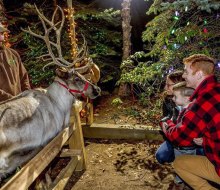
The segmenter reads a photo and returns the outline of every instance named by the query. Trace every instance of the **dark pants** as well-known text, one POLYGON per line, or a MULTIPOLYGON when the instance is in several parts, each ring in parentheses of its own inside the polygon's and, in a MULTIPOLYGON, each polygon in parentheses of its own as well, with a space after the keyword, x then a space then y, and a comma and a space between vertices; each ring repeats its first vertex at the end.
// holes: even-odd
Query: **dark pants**
POLYGON ((168 141, 164 141, 160 146, 156 152, 156 154, 155 155, 157 160, 160 164, 169 163, 173 162, 175 158, 174 152, 174 148, 172 144, 168 141))
MULTIPOLYGON (((160 146, 156 152, 156 154, 155 155, 157 160, 160 164, 169 163, 173 162, 175 158, 174 149, 174 148, 171 142, 168 141, 164 141, 160 146)), ((205 155, 204 152, 203 148, 202 147, 198 147, 197 149, 196 147, 196 155, 205 155)))

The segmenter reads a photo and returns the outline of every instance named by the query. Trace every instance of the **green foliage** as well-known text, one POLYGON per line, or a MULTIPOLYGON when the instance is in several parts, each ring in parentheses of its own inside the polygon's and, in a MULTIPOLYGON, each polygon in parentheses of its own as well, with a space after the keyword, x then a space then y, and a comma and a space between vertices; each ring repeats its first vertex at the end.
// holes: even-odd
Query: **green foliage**
POLYGON ((140 110, 135 107, 131 107, 129 108, 125 110, 124 109, 124 114, 129 116, 136 117, 134 118, 140 117, 140 110))
POLYGON ((155 14, 154 18, 146 24, 146 30, 142 33, 142 38, 145 45, 143 52, 137 52, 122 63, 121 67, 122 71, 120 82, 126 82, 136 86, 136 89, 142 89, 138 91, 134 91, 138 95, 140 103, 145 106, 148 111, 146 116, 152 118, 159 113, 160 104, 162 100, 160 100, 159 95, 162 88, 162 84, 165 80, 165 76, 171 71, 175 69, 183 69, 182 60, 183 58, 196 53, 201 53, 209 55, 220 61, 220 16, 217 11, 220 6, 220 2, 216 0, 181 0, 175 1, 155 0, 147 13, 148 14, 155 14))
MULTIPOLYGON (((220 37, 219 33, 220 27, 220 18, 218 14, 215 10, 219 8, 220 2, 216 1, 210 1, 182 0, 169 2, 160 0, 155 0, 147 14, 157 13, 153 20, 147 23, 146 29, 143 33, 142 39, 146 43, 145 52, 141 52, 136 53, 123 62, 122 66, 123 72, 121 79, 122 82, 127 82, 143 86, 152 87, 152 81, 155 85, 154 79, 160 80, 161 82, 156 82, 156 84, 160 85, 164 78, 163 76, 171 70, 176 69, 181 69, 182 65, 181 63, 183 58, 195 53, 203 53, 212 56, 217 59, 220 59, 220 47, 219 49, 220 37), (141 56, 141 60, 137 58, 137 54, 141 56)), ((158 90, 158 85, 154 87, 158 90)))
MULTIPOLYGON (((81 34, 85 36, 89 49, 90 56, 92 57, 94 62, 101 68, 101 83, 105 83, 110 80, 117 79, 118 75, 121 57, 121 49, 122 39, 121 30, 120 11, 111 9, 105 10, 98 10, 90 6, 82 5, 78 2, 73 2, 76 11, 75 16, 75 20, 77 24, 76 30, 79 48, 82 45, 83 41, 81 34)), ((15 49, 25 49, 21 54, 22 59, 24 62, 31 77, 33 85, 36 86, 49 84, 52 80, 54 75, 54 67, 50 67, 44 71, 42 71, 43 66, 48 63, 36 58, 48 52, 42 40, 26 34, 24 32, 13 30, 13 32, 18 34, 13 34, 13 43, 15 49)), ((28 25, 36 33, 42 35, 44 30, 38 17, 33 4, 26 3, 18 10, 12 10, 18 15, 9 21, 12 28, 16 24, 26 29, 28 25)), ((61 36, 62 50, 64 58, 71 61, 70 49, 71 50, 70 40, 68 36, 68 21, 66 20, 61 36)), ((41 0, 36 1, 36 3, 41 12, 50 20, 54 11, 54 7, 50 5, 52 1, 44 2, 43 5, 41 0)), ((54 39, 54 33, 51 33, 51 39, 54 39)), ((67 5, 58 4, 63 7, 67 5)))
POLYGON ((78 29, 78 33, 84 33, 87 38, 89 45, 91 44, 90 49, 91 54, 94 58, 106 55, 114 56, 118 54, 118 53, 116 49, 120 47, 121 37, 121 32, 115 31, 114 30, 118 29, 120 26, 120 11, 111 9, 109 9, 102 11, 98 12, 95 10, 90 9, 92 10, 82 10, 77 12, 75 17, 76 21, 77 22, 79 27, 78 29), (108 28, 111 27, 111 29, 108 28))
POLYGON ((149 121, 154 124, 157 125, 158 125, 158 122, 161 117, 162 113, 162 104, 163 100, 161 97, 159 92, 154 89, 148 88, 145 92, 140 94, 139 97, 139 102, 144 108, 145 109, 141 110, 140 115, 143 121, 149 121))
POLYGON ((130 117, 134 117, 135 118, 141 123, 153 124, 158 125, 158 121, 160 120, 161 116, 161 104, 162 100, 158 97, 155 97, 153 100, 151 97, 151 100, 143 94, 142 93, 140 100, 139 98, 139 103, 144 107, 141 109, 135 106, 133 106, 125 110, 124 109, 124 114, 130 117))
POLYGON ((120 65, 122 45, 121 23, 120 10, 108 9, 102 11, 98 11, 94 9, 83 9, 77 11, 76 18, 76 23, 78 23, 79 28, 78 33, 82 33, 85 35, 89 45, 90 55, 93 59, 95 63, 97 63, 100 68, 102 75, 100 83, 101 82, 104 86, 107 82, 118 79, 120 70, 119 69, 120 65))
POLYGON ((220 7, 219 1, 217 0, 210 0, 212 1, 206 0, 180 0, 172 3, 168 2, 165 2, 161 3, 161 8, 158 8, 162 11, 164 11, 171 8, 177 10, 182 11, 180 12, 187 11, 188 11, 188 8, 192 9, 193 8, 198 8, 196 9, 202 11, 206 11, 211 14, 212 10, 218 10, 220 7))
POLYGON ((164 65, 160 63, 154 63, 151 61, 146 61, 146 56, 144 52, 136 52, 135 54, 130 56, 127 60, 123 61, 121 68, 123 72, 119 81, 119 83, 121 82, 125 82, 129 83, 134 84, 140 87, 147 95, 149 97, 154 94, 159 90, 161 90, 157 87, 161 85, 161 78, 164 76, 161 74, 164 67, 164 65))
MULTIPOLYGON (((217 10, 220 8, 219 1, 217 0, 182 0, 172 1, 170 2, 166 0, 154 0, 154 2, 147 13, 148 14, 158 14, 169 9, 174 9, 183 12, 183 11, 187 11, 189 9, 195 8, 201 11, 206 11, 211 14, 212 10, 217 10), (187 10, 186 8, 187 6, 187 10)), ((145 0, 147 1, 149 0, 145 0)))
POLYGON ((155 97, 150 99, 144 94, 143 93, 139 101, 145 106, 145 109, 142 110, 141 114, 140 114, 144 121, 149 121, 157 126, 162 114, 162 100, 159 96, 155 96, 155 97))
POLYGON ((123 103, 121 99, 120 98, 116 98, 112 100, 111 104, 115 106, 118 106, 122 104, 123 103))
POLYGON ((172 66, 175 68, 181 68, 181 63, 183 58, 192 54, 197 53, 203 53, 212 56, 217 59, 220 59, 219 37, 220 21, 219 16, 217 11, 220 6, 220 2, 213 0, 214 1, 201 0, 181 0, 172 2, 163 1, 159 0, 155 0, 154 3, 148 12, 149 15, 153 12, 158 14, 155 18, 146 25, 146 29, 143 33, 143 41, 147 43, 146 49, 148 52, 146 55, 158 60, 166 65, 168 70, 172 66))
POLYGON ((43 72, 43 69, 42 69, 45 64, 41 59, 37 58, 38 57, 44 54, 47 50, 44 44, 45 43, 43 43, 32 36, 31 36, 28 34, 24 34, 24 43, 30 48, 29 51, 26 52, 24 56, 24 64, 27 69, 33 86, 38 87, 36 86, 41 86, 45 87, 53 81, 54 75, 54 67, 48 68, 46 68, 43 72))

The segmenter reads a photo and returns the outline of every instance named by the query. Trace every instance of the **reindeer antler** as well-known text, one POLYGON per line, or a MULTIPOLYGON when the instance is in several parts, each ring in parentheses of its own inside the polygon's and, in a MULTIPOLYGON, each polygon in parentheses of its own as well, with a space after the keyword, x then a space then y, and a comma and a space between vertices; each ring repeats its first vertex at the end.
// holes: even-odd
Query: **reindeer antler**
MULTIPOLYGON (((38 58, 42 58, 45 61, 51 61, 43 67, 43 69, 48 66, 54 64, 62 67, 69 68, 73 68, 76 63, 81 61, 87 56, 88 52, 87 44, 84 36, 82 34, 84 42, 80 50, 78 51, 76 59, 71 62, 68 61, 63 58, 60 40, 61 40, 61 32, 64 24, 65 18, 64 13, 61 7, 57 6, 52 16, 52 20, 51 21, 46 18, 39 10, 35 4, 35 8, 38 14, 39 19, 40 19, 44 29, 44 35, 40 35, 35 33, 28 27, 28 30, 22 29, 25 32, 29 33, 29 34, 41 39, 45 41, 48 50, 48 54, 43 55, 38 58), (49 35, 52 30, 54 30, 56 34, 56 42, 50 41, 49 36, 49 35), (61 14, 61 20, 56 23, 54 23, 55 18, 54 20, 56 14, 57 14, 58 9, 60 10, 61 14), (57 58, 53 52, 54 48, 56 49, 58 56, 57 58), (49 25, 49 28, 47 28, 47 25, 49 25), (52 46, 55 47, 52 49, 52 46), (82 55, 81 56, 81 57, 78 56, 82 55)), ((89 60, 87 65, 74 69, 78 71, 84 70, 87 70, 89 65, 88 64, 92 64, 93 63, 89 60)))

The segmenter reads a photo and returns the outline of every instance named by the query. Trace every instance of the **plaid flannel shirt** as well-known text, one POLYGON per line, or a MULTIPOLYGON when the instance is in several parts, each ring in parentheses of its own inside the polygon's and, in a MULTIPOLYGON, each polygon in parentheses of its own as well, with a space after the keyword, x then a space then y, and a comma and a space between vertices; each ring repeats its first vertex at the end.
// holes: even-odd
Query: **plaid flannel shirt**
POLYGON ((165 132, 166 137, 175 144, 179 146, 191 146, 194 144, 193 141, 194 138, 203 137, 203 146, 205 153, 207 157, 214 165, 217 173, 220 177, 220 85, 214 76, 209 76, 198 86, 194 93, 189 99, 193 102, 187 110, 182 118, 182 122, 177 124, 178 126, 174 125, 172 121, 167 122, 168 126, 165 132))

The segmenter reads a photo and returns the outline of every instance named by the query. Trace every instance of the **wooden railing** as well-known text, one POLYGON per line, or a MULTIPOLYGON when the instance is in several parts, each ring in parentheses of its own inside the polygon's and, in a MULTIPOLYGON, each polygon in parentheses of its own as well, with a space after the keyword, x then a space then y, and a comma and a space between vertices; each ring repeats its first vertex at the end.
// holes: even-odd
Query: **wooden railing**
POLYGON ((64 188, 72 174, 74 170, 80 171, 86 168, 86 159, 84 143, 82 132, 81 123, 79 113, 82 108, 82 102, 78 102, 73 105, 70 121, 70 126, 62 131, 49 143, 33 158, 25 165, 21 169, 21 170, 14 175, 7 183, 2 186, 0 190, 24 190, 28 188, 42 172, 51 162, 56 156, 65 157, 70 157, 71 159, 67 166, 61 171, 54 181, 50 183, 47 189, 55 189, 60 190, 64 188), (65 145, 69 144, 69 149, 63 149, 64 143, 65 145))

